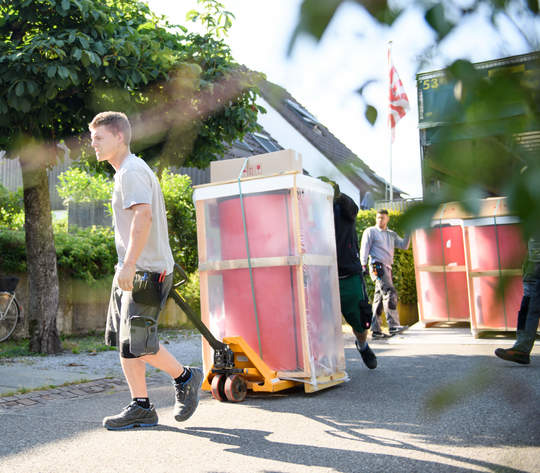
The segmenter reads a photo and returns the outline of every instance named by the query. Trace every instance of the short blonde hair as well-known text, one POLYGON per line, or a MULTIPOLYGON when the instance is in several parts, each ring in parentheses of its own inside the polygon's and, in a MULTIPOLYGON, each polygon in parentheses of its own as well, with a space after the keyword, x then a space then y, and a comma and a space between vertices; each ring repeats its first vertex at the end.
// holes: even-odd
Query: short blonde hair
POLYGON ((108 111, 104 111, 95 116, 89 125, 90 130, 96 129, 97 127, 104 126, 117 133, 122 133, 126 145, 130 144, 132 132, 130 123, 127 116, 123 112, 108 111))

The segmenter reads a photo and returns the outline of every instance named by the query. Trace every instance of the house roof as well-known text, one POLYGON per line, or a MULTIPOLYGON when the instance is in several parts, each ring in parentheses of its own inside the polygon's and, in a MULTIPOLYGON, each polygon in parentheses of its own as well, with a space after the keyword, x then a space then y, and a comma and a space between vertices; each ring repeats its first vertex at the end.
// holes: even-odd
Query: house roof
MULTIPOLYGON (((223 157, 217 157, 216 160, 223 160, 246 157, 284 149, 269 133, 263 129, 257 133, 246 133, 242 141, 238 140, 228 147, 223 157)), ((191 167, 182 167, 175 170, 181 174, 186 174, 190 176, 193 185, 205 184, 210 182, 210 168, 202 169, 191 167)))
MULTIPOLYGON (((385 192, 386 180, 375 173, 353 152, 338 139, 284 88, 266 80, 262 80, 259 84, 261 95, 280 115, 326 157, 364 194, 368 191, 374 192, 380 196, 384 196, 385 192)), ((394 186, 394 190, 398 194, 403 193, 403 191, 394 186)))

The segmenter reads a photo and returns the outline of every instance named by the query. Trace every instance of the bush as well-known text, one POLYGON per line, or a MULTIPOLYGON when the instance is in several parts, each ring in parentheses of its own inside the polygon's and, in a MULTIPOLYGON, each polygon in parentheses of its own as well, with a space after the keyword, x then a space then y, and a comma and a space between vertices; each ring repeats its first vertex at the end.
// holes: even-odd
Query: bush
MULTIPOLYGON (((393 269, 394 283, 399 296, 400 301, 405 304, 417 304, 417 299, 416 284, 412 248, 407 250, 395 249, 393 269)), ((369 227, 375 225, 376 214, 376 210, 362 210, 358 212, 356 227, 360 242, 364 230, 369 227)), ((402 215, 399 211, 389 211, 390 219, 388 227, 403 236, 402 225, 401 227, 402 215)), ((366 277, 366 284, 370 298, 373 298, 374 285, 370 278, 366 277)))
POLYGON ((195 208, 192 199, 193 190, 191 186, 191 179, 186 175, 182 175, 173 173, 166 168, 161 175, 160 182, 164 197, 167 213, 167 217, 169 233, 169 240, 175 261, 183 267, 189 273, 196 271, 198 267, 196 221, 195 208))
POLYGON ((113 229, 95 226, 83 229, 77 228, 70 233, 62 232, 55 235, 55 244, 59 271, 68 276, 92 283, 114 274, 114 267, 117 261, 117 257, 113 229))
POLYGON ((59 195, 62 198, 64 205, 68 206, 70 201, 78 203, 85 202, 102 201, 106 202, 105 206, 112 215, 112 211, 110 202, 114 185, 114 182, 104 174, 97 173, 93 173, 77 167, 71 167, 58 176, 59 183, 56 187, 59 195))
POLYGON ((18 229, 22 229, 24 225, 24 214, 23 193, 22 188, 14 192, 9 191, 8 189, 1 185, 0 186, 0 227, 16 230, 18 229))

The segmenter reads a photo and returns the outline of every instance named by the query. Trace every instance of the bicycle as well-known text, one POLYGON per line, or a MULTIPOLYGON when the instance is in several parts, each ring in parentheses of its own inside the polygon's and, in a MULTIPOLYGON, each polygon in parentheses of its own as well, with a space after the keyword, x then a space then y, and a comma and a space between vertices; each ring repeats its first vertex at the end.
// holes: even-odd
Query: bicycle
POLYGON ((13 333, 20 317, 20 307, 15 295, 15 290, 18 284, 19 280, 17 277, 8 276, 10 277, 0 277, 0 342, 7 340, 13 333))

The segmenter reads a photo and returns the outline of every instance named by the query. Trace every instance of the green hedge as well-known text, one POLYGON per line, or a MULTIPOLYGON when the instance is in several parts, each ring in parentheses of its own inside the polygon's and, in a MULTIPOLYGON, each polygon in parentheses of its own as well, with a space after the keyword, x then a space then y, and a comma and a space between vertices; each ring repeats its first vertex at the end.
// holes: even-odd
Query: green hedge
MULTIPOLYGON (((394 258, 393 271, 395 286, 399 296, 400 301, 405 304, 417 304, 417 299, 416 284, 414 266, 414 262, 411 247, 407 250, 396 249, 394 258)), ((369 227, 375 225, 376 214, 376 210, 361 210, 358 214, 356 227, 360 242, 364 230, 369 227)), ((401 223, 402 219, 402 213, 395 211, 389 211, 390 219, 388 227, 403 236, 403 232, 401 223)), ((366 277, 366 285, 371 299, 374 291, 374 285, 370 278, 366 277)))

